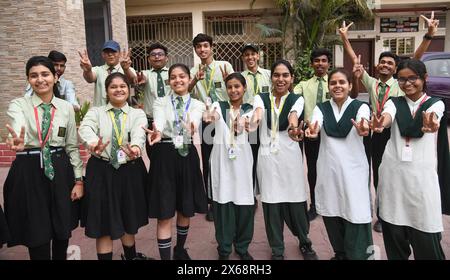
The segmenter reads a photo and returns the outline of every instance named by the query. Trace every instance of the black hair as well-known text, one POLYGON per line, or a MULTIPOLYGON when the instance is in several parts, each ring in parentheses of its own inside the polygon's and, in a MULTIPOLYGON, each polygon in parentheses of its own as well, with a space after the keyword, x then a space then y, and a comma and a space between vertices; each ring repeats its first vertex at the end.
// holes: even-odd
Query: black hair
POLYGON ((53 62, 57 62, 64 61, 66 64, 67 60, 66 56, 62 53, 55 50, 53 50, 48 54, 48 58, 52 60, 53 62))
POLYGON ((202 42, 208 42, 212 48, 213 44, 213 39, 212 37, 208 35, 203 33, 198 33, 194 38, 192 42, 195 49, 196 45, 202 42))
POLYGON ((108 88, 112 82, 114 78, 120 78, 126 83, 129 90, 130 90, 130 84, 128 80, 125 75, 119 72, 115 72, 107 76, 106 80, 105 81, 105 88, 107 92, 108 88))
POLYGON ((405 69, 409 69, 415 73, 423 82, 423 91, 426 92, 427 88, 425 76, 427 75, 427 70, 425 65, 422 61, 414 59, 406 59, 408 60, 404 60, 398 65, 396 74, 398 75, 399 71, 405 69))
POLYGON ((172 65, 171 65, 168 71, 169 78, 172 72, 175 68, 181 68, 183 71, 184 72, 190 77, 190 71, 188 67, 184 64, 180 63, 176 63, 172 65))
POLYGON ((237 79, 243 86, 244 87, 246 87, 246 80, 242 74, 238 72, 236 72, 229 74, 224 81, 226 86, 228 82, 233 79, 237 79))
POLYGON ((312 64, 314 59, 323 55, 325 55, 327 58, 329 63, 331 63, 332 59, 332 54, 330 50, 325 48, 317 48, 319 49, 315 49, 311 52, 310 59, 310 60, 312 64))
POLYGON ((280 59, 276 61, 272 64, 271 71, 271 78, 273 75, 274 71, 276 67, 282 64, 283 65, 287 67, 292 77, 293 75, 294 77, 294 70, 292 66, 288 61, 283 59, 280 59))
MULTIPOLYGON (((26 66, 26 75, 28 78, 30 69, 35 66, 41 65, 49 69, 51 73, 55 76, 56 76, 56 71, 53 64, 52 59, 51 61, 48 57, 42 56, 33 56, 27 61, 26 66)), ((59 98, 60 97, 60 93, 57 85, 55 84, 53 87, 53 92, 54 96, 59 98)))
POLYGON ((394 59, 395 63, 395 65, 398 65, 400 61, 400 57, 395 54, 389 51, 384 51, 386 52, 382 52, 379 56, 379 61, 378 59, 379 63, 383 57, 389 57, 393 59, 394 59))
POLYGON ((155 49, 162 49, 164 51, 165 55, 168 55, 168 48, 162 44, 158 42, 156 43, 151 44, 148 48, 149 53, 155 49))
POLYGON ((339 73, 343 74, 346 78, 349 84, 352 84, 352 77, 350 73, 346 70, 343 68, 335 68, 337 69, 333 69, 328 75, 328 83, 330 83, 331 78, 334 74, 339 73))

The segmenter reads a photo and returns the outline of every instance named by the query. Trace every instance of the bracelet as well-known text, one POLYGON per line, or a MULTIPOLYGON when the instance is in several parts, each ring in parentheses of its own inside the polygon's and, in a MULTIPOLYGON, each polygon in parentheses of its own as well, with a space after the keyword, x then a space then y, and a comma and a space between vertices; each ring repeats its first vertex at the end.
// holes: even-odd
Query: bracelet
POLYGON ((428 34, 426 34, 422 37, 427 40, 432 40, 433 38, 434 37, 428 34))

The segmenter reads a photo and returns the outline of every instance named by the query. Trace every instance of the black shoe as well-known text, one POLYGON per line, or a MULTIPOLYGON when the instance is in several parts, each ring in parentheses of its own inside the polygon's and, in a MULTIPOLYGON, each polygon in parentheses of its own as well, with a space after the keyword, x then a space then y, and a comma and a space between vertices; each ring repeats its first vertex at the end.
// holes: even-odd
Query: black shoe
POLYGON ((311 205, 309 211, 307 213, 309 222, 310 221, 311 221, 315 219, 318 215, 316 211, 316 210, 315 206, 311 205))
POLYGON ((312 245, 310 244, 305 244, 299 246, 300 251, 305 261, 306 260, 318 260, 318 257, 316 253, 312 248, 312 245))
POLYGON ((185 248, 177 248, 175 245, 173 252, 173 260, 191 260, 191 259, 185 248))
POLYGON ((217 259, 222 260, 229 260, 229 255, 219 255, 219 258, 217 259))
MULTIPOLYGON (((148 258, 145 254, 137 252, 135 257, 132 259, 130 260, 154 260, 154 258, 149 257, 148 258)), ((121 254, 121 259, 123 260, 127 260, 124 254, 121 254)))
POLYGON ((274 255, 272 254, 271 260, 284 260, 284 256, 282 255, 274 255))
POLYGON ((207 221, 213 222, 214 220, 213 214, 212 207, 209 207, 208 211, 205 218, 206 218, 207 221))
POLYGON ((344 255, 338 254, 334 254, 336 255, 329 260, 346 260, 346 257, 344 255))
POLYGON ((238 252, 238 254, 241 260, 245 260, 247 261, 254 260, 253 256, 252 256, 247 252, 243 254, 239 254, 238 252))
POLYGON ((376 232, 381 233, 382 231, 382 225, 380 221, 378 219, 373 226, 373 230, 376 232))

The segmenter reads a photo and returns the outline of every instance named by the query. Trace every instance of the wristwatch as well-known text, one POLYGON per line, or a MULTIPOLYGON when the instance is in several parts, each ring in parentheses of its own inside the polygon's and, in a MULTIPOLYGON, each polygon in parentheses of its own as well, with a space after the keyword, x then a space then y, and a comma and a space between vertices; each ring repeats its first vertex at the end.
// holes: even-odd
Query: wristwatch
POLYGON ((75 183, 80 182, 82 183, 83 182, 83 178, 82 177, 79 177, 75 178, 75 183))
POLYGON ((426 34, 422 37, 427 40, 432 40, 433 38, 434 37, 428 34, 426 34))

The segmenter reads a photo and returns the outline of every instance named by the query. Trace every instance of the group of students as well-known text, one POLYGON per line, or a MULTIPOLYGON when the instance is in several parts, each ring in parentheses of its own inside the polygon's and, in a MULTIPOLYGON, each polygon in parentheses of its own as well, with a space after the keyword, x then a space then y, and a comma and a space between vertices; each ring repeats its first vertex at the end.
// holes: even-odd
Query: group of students
MULTIPOLYGON (((253 260, 248 248, 252 240, 254 228, 255 195, 259 195, 262 205, 266 232, 273 260, 284 260, 284 222, 299 241, 299 250, 305 260, 318 259, 309 237, 309 222, 320 214, 323 219, 336 259, 368 259, 373 244, 371 227, 370 162, 376 175, 378 217, 381 224, 388 259, 408 259, 411 245, 416 259, 445 259, 441 245, 442 213, 450 214, 450 173, 444 102, 426 95, 426 69, 423 63, 414 59, 399 62, 394 54, 388 52, 380 54, 379 79, 369 78, 347 39, 348 25, 338 30, 354 63, 354 77, 361 78, 369 91, 372 107, 351 97, 353 79, 344 69, 328 71, 332 54, 326 49, 313 50, 310 61, 316 75, 293 88, 294 70, 287 60, 277 60, 268 71, 258 66, 259 48, 249 43, 242 48, 242 57, 248 69, 236 74, 228 62, 214 60, 212 37, 200 33, 192 40, 195 51, 202 63, 190 69, 186 65, 177 63, 167 68, 168 49, 159 43, 151 45, 149 59, 152 69, 137 73, 131 66, 130 51, 121 51, 118 43, 110 40, 104 44, 102 55, 106 65, 92 67, 86 51, 80 53, 80 63, 86 82, 95 82, 94 106, 86 115, 77 132, 74 116, 74 105, 55 97, 54 89, 58 77, 52 60, 46 57, 32 57, 26 64, 26 75, 33 92, 24 97, 13 100, 8 109, 10 138, 6 142, 17 155, 4 185, 4 214, 0 210, 0 242, 28 247, 31 259, 64 259, 72 230, 80 223, 88 237, 96 239, 97 255, 100 260, 112 260, 112 240, 121 239, 124 252, 122 259, 149 259, 136 251, 134 235, 152 218, 157 218, 157 241, 161 259, 172 259, 172 219, 176 216, 176 244, 173 249, 173 259, 190 260, 185 246, 191 217, 198 213, 212 212, 219 260, 227 260, 233 248, 242 260, 253 260), (144 110, 129 106, 130 83, 144 85, 144 110), (78 136, 91 153, 84 179, 78 148, 78 136), (302 148, 304 142, 311 202, 308 212, 305 172, 302 148), (150 159, 150 170, 146 170, 142 157, 144 146, 150 159), (201 153, 196 152, 195 140, 200 135, 201 153), (386 147, 384 152, 376 154, 375 145, 386 147), (377 135, 386 135, 385 143, 377 135)), ((437 28, 437 22, 430 18, 428 32, 415 56, 424 51, 437 28)))

